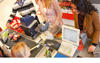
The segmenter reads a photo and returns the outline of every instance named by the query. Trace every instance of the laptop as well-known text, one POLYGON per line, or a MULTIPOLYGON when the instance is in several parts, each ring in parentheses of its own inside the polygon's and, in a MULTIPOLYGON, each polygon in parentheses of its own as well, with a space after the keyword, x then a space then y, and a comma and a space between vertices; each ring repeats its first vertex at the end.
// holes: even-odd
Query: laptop
POLYGON ((62 54, 70 57, 74 57, 73 56, 79 45, 79 38, 80 30, 73 27, 70 27, 66 25, 63 25, 62 28, 62 42, 58 51, 62 54))

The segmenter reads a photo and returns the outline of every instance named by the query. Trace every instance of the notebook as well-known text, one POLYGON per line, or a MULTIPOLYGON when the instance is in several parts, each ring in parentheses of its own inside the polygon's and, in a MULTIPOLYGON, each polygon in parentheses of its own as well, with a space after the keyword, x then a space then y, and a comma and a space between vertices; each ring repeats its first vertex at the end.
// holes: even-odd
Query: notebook
POLYGON ((68 56, 72 57, 77 49, 79 45, 79 38, 80 30, 73 27, 67 26, 68 25, 63 25, 62 28, 62 42, 58 51, 62 54, 68 56))

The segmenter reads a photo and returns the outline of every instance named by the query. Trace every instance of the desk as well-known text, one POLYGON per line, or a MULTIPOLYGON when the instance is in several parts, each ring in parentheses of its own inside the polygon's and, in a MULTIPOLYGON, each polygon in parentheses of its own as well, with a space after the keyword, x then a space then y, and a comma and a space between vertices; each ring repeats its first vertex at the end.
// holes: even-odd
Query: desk
MULTIPOLYGON (((26 35, 22 34, 21 35, 21 39, 18 40, 18 42, 21 41, 23 41, 31 48, 37 45, 32 39, 32 38, 26 35)), ((40 51, 43 46, 41 44, 40 47, 31 51, 31 56, 29 57, 35 57, 39 51, 40 51)), ((16 45, 16 42, 15 42, 8 40, 6 44, 7 45, 11 48, 15 43, 16 45)), ((11 30, 8 30, 10 31, 10 33, 15 31, 11 30)))
MULTIPOLYGON (((46 43, 50 43, 54 44, 48 47, 53 51, 51 51, 52 59, 58 52, 58 50, 60 45, 62 41, 61 39, 53 39, 55 40, 51 40, 41 41, 42 45, 40 45, 40 47, 35 49, 31 51, 31 56, 29 57, 36 57, 37 53, 39 55, 40 54, 42 54, 38 52, 42 51, 43 48, 47 46, 43 46, 46 45, 48 44, 46 43), (55 45, 59 44, 58 45, 58 46, 55 45)), ((95 55, 89 54, 88 53, 88 47, 90 44, 90 42, 86 42, 86 45, 85 43, 83 51, 78 51, 77 49, 73 57, 78 57, 76 56, 85 57, 97 57, 95 55)), ((18 41, 23 41, 31 48, 37 45, 34 41, 34 39, 31 39, 33 38, 26 35, 21 34, 22 38, 18 41)), ((10 49, 16 42, 9 41, 6 43, 9 47, 10 45, 10 49)), ((96 48, 100 50, 100 47, 99 46, 96 48)), ((63 58, 62 56, 61 58, 63 58)), ((39 37, 39 36, 38 35, 38 37, 39 37)), ((37 37, 36 36, 36 38, 37 38, 37 37)), ((38 57, 39 57, 40 56, 38 56, 38 57)), ((99 55, 99 57, 100 57, 100 56, 99 55)))
MULTIPOLYGON (((43 49, 45 49, 46 50, 45 47, 47 48, 47 46, 43 46, 46 45, 49 42, 55 43, 52 46, 51 45, 49 49, 52 49, 51 55, 52 55, 52 57, 54 57, 56 53, 55 52, 57 52, 57 47, 54 46, 57 44, 57 41, 54 41, 54 40, 46 40, 46 41, 41 41, 40 44, 39 48, 37 48, 31 51, 31 56, 30 57, 37 57, 37 55, 41 55, 42 52, 44 52, 44 50, 43 49), (41 52, 41 51, 43 51, 41 52), (41 53, 40 53, 41 52, 41 53)), ((34 42, 35 39, 32 39, 32 37, 23 34, 21 34, 21 38, 18 40, 18 43, 19 41, 24 41, 30 48, 32 48, 38 44, 39 44, 39 43, 34 42)), ((14 42, 10 40, 7 41, 6 45, 8 45, 11 48, 13 45, 16 44, 17 42, 14 42)), ((15 32, 16 34, 17 32, 13 31, 13 30, 9 30, 9 33, 15 32)), ((58 43, 58 48, 60 44, 58 43)), ((38 35, 38 37, 35 38, 38 38, 40 35, 38 35)), ((45 54, 45 53, 44 53, 45 54)), ((39 56, 38 57, 39 57, 39 56)))

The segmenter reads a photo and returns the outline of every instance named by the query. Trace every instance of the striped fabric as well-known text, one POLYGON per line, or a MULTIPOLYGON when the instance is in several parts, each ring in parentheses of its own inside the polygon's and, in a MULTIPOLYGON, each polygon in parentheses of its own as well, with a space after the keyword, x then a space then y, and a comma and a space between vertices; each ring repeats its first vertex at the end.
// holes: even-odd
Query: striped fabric
POLYGON ((13 8, 13 13, 19 12, 22 16, 29 15, 33 12, 34 12, 34 8, 33 4, 31 0, 25 0, 24 5, 23 6, 19 6, 18 3, 15 3, 14 7, 13 8))
POLYGON ((21 22, 20 22, 20 16, 19 17, 16 15, 17 14, 17 11, 23 17, 27 15, 31 15, 32 13, 34 13, 34 7, 33 4, 31 0, 25 0, 24 5, 23 6, 19 6, 18 3, 15 3, 14 7, 13 7, 13 11, 10 17, 9 17, 9 19, 11 22, 10 22, 11 27, 10 28, 12 30, 22 33, 24 32, 23 29, 20 26, 21 25, 21 22), (16 16, 16 17, 15 17, 16 16))

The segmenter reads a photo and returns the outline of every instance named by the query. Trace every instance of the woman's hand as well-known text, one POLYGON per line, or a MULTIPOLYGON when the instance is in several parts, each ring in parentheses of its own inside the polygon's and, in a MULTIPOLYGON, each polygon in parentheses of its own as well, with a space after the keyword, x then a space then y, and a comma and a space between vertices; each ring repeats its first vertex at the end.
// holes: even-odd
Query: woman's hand
POLYGON ((37 12, 36 13, 37 16, 41 16, 41 18, 45 21, 47 21, 47 17, 44 12, 42 12, 40 8, 39 8, 37 12))
POLYGON ((64 24, 62 20, 60 22, 60 26, 62 26, 64 24))
POLYGON ((89 54, 90 53, 95 51, 96 47, 97 46, 91 45, 90 45, 88 49, 89 54))
POLYGON ((1 48, 4 52, 5 55, 10 56, 11 56, 11 50, 8 48, 10 47, 5 44, 3 44, 3 46, 1 48))

